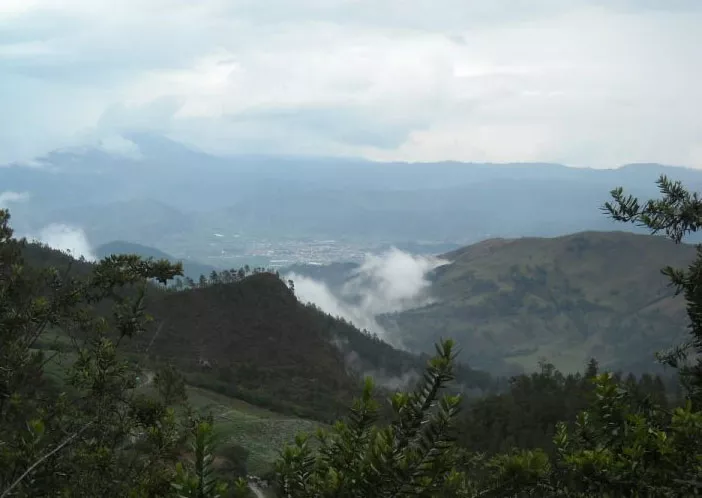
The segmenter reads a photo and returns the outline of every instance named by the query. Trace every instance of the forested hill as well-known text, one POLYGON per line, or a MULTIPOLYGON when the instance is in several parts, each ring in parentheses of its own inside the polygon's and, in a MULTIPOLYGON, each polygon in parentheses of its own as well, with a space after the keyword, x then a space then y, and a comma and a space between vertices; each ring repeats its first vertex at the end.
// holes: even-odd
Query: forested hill
POLYGON ((248 395, 251 401, 267 404, 296 405, 322 411, 328 405, 338 404, 340 409, 348 399, 344 396, 353 391, 355 383, 347 373, 342 354, 330 340, 331 332, 326 324, 311 312, 299 306, 293 294, 275 275, 262 273, 250 276, 239 282, 164 294, 154 298, 148 307, 154 318, 153 337, 142 336, 142 344, 148 343, 150 355, 169 360, 189 372, 200 369, 202 377, 216 377, 220 390, 232 395, 248 395))
POLYGON ((426 349, 440 336, 455 338, 463 347, 464 359, 477 367, 491 369, 522 368, 533 372, 540 358, 545 358, 564 371, 580 371, 589 357, 596 357, 604 367, 642 372, 651 368, 654 352, 667 348, 686 333, 684 300, 673 297, 673 291, 660 271, 664 266, 685 267, 694 259, 695 249, 689 245, 677 245, 663 237, 616 232, 584 232, 563 237, 547 238, 495 239, 472 245, 445 255, 451 263, 438 269, 434 275, 431 291, 436 300, 432 305, 383 318, 393 321, 402 332, 405 339, 418 349, 426 349))
MULTIPOLYGON (((413 384, 425 366, 426 358, 395 349, 371 334, 360 331, 351 324, 326 314, 313 306, 301 304, 287 285, 275 274, 260 271, 223 283, 221 278, 190 289, 174 290, 155 285, 147 295, 147 311, 153 318, 145 333, 125 345, 149 363, 171 362, 183 372, 191 384, 214 389, 224 394, 279 411, 329 421, 344 411, 348 404, 360 391, 362 375, 373 375, 380 388, 396 389, 413 384)), ((24 251, 29 264, 56 267, 78 276, 88 275, 93 265, 41 245, 28 244, 24 251)), ((490 375, 462 366, 457 370, 461 388, 487 390, 493 386, 490 375)))
MULTIPOLYGON (((193 382, 215 383, 221 392, 272 408, 316 418, 326 418, 343 410, 353 395, 358 393, 361 377, 372 373, 381 388, 397 389, 417 379, 427 359, 393 348, 376 337, 360 331, 348 322, 329 316, 316 308, 299 303, 293 292, 274 274, 262 272, 248 276, 239 282, 210 284, 204 287, 163 293, 152 297, 148 308, 154 317, 153 331, 142 337, 139 346, 151 356, 170 360, 192 375, 193 382)), ((458 372, 459 382, 466 388, 488 389, 491 385, 490 375, 462 366, 458 372)))

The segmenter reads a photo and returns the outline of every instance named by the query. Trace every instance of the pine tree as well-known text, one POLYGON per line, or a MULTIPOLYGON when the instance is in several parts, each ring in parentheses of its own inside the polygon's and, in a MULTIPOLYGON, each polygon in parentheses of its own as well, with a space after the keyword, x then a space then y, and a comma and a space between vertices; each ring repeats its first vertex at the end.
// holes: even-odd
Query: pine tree
POLYGON ((209 284, 211 285, 215 285, 220 283, 220 277, 219 273, 215 270, 212 270, 209 277, 209 284))
MULTIPOLYGON (((673 182, 664 175, 656 181, 663 198, 650 200, 643 204, 630 195, 625 195, 622 187, 612 190, 613 202, 607 202, 603 208, 614 220, 632 223, 648 228, 654 235, 662 232, 676 243, 680 243, 686 235, 696 232, 702 228, 702 201, 697 193, 687 191, 679 181, 673 182)), ((697 244, 697 258, 686 270, 667 267, 661 270, 670 280, 677 294, 682 294, 687 304, 687 310, 690 321, 690 340, 658 355, 660 361, 679 370, 683 381, 691 400, 696 407, 702 408, 702 245, 697 244), (686 361, 692 352, 696 357, 691 365, 686 361)))
POLYGON ((226 484, 216 479, 214 475, 214 434, 211 417, 194 421, 192 428, 192 436, 191 451, 193 455, 193 463, 188 467, 178 462, 176 469, 176 477, 172 485, 173 489, 177 492, 177 498, 222 498, 227 490, 226 484))
POLYGON ((590 379, 595 378, 599 371, 599 364, 595 358, 592 358, 588 361, 584 375, 584 377, 590 379))
POLYGON ((452 496, 451 490, 458 478, 454 466, 453 454, 456 449, 453 443, 452 422, 459 409, 460 397, 452 395, 439 396, 441 391, 453 378, 454 347, 452 341, 444 341, 437 349, 437 355, 430 361, 422 381, 414 392, 396 394, 391 401, 395 420, 387 427, 377 427, 378 407, 372 396, 373 382, 367 378, 362 397, 354 404, 346 421, 336 423, 331 432, 320 431, 317 436, 321 448, 313 452, 308 437, 300 435, 295 446, 286 448, 277 466, 281 496, 298 498, 327 497, 367 497, 452 496))

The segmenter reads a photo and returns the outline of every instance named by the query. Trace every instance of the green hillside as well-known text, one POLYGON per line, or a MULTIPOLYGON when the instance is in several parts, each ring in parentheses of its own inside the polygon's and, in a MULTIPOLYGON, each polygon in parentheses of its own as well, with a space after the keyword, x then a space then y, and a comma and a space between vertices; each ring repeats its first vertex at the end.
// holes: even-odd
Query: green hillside
POLYGON ((441 336, 455 338, 463 349, 463 358, 476 367, 498 371, 523 368, 532 371, 540 358, 546 358, 563 371, 580 370, 590 356, 596 357, 602 365, 637 371, 643 366, 650 368, 653 352, 669 346, 685 333, 684 301, 674 298, 665 278, 657 269, 667 265, 685 266, 692 261, 695 251, 691 245, 677 245, 662 237, 616 232, 585 232, 556 238, 495 239, 476 244, 445 255, 451 263, 438 269, 433 276, 433 305, 382 318, 396 323, 410 345, 424 351, 441 336))
POLYGON ((346 400, 343 396, 353 390, 355 383, 347 373, 341 353, 330 341, 324 326, 302 307, 282 281, 270 274, 257 274, 237 283, 208 286, 204 288, 164 294, 152 300, 148 308, 154 317, 153 336, 144 335, 141 339, 141 347, 149 346, 150 355, 174 362, 187 372, 198 372, 191 381, 210 385, 214 381, 222 392, 244 396, 253 401, 285 410, 299 409, 301 413, 320 412, 338 406, 340 410, 346 400))
POLYGON ((264 409, 237 399, 228 397, 202 388, 190 387, 187 391, 189 401, 198 412, 205 413, 212 413, 216 424, 219 453, 225 455, 233 449, 238 449, 245 462, 247 471, 255 475, 262 475, 271 471, 280 451, 286 444, 290 444, 299 432, 313 432, 324 425, 317 422, 284 415, 264 409))

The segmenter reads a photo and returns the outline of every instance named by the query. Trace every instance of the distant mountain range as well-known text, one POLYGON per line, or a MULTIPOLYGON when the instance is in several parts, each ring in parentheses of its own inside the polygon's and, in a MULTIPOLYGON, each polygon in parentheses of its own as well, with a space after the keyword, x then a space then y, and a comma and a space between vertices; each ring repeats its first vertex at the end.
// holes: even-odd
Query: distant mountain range
POLYGON ((29 201, 11 205, 16 228, 33 234, 49 223, 64 223, 83 228, 92 244, 99 245, 118 239, 159 247, 179 258, 204 259, 242 253, 251 240, 326 239, 383 244, 417 243, 444 244, 444 250, 493 237, 552 236, 586 230, 621 229, 598 212, 612 188, 622 185, 636 195, 649 196, 657 194, 654 182, 661 172, 681 180, 694 190, 702 186, 702 171, 658 165, 632 165, 610 170, 579 169, 553 164, 379 163, 358 159, 252 156, 215 157, 154 135, 128 135, 140 152, 140 160, 119 156, 97 149, 60 150, 38 159, 33 167, 10 165, 0 168, 3 191, 29 192, 29 201))

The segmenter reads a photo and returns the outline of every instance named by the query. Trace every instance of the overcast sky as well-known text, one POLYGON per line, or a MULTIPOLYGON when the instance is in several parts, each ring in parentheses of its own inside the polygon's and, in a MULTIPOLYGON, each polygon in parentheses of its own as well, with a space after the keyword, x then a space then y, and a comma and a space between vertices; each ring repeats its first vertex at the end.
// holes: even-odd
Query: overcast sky
POLYGON ((702 167, 702 0, 67 0, 0 0, 0 163, 31 158, 55 148, 99 141, 138 156, 138 150, 120 137, 131 131, 157 132, 216 153, 269 152, 356 155, 375 159, 496 161, 546 161, 605 168, 629 162, 657 162, 702 167))

